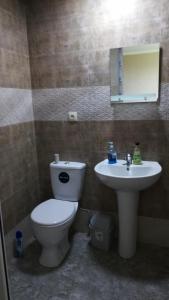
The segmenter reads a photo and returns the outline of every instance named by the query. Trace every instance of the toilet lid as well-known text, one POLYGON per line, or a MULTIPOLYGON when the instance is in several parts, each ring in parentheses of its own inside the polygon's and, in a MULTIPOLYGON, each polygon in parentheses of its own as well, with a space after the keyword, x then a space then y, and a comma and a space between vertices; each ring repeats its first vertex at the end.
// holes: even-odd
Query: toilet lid
POLYGON ((58 225, 62 224, 72 217, 74 215, 75 211, 75 206, 74 202, 65 201, 61 200, 54 199, 50 199, 40 204, 32 211, 31 215, 31 219, 35 222, 42 225, 47 225, 49 226, 54 225, 58 225))

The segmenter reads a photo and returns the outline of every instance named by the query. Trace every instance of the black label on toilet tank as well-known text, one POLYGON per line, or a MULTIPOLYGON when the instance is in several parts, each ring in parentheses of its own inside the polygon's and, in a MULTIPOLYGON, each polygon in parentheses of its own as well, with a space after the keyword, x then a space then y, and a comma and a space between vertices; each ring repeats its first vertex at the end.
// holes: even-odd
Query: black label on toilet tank
POLYGON ((69 175, 65 172, 61 172, 58 177, 59 177, 59 180, 63 183, 67 183, 69 180, 69 175))

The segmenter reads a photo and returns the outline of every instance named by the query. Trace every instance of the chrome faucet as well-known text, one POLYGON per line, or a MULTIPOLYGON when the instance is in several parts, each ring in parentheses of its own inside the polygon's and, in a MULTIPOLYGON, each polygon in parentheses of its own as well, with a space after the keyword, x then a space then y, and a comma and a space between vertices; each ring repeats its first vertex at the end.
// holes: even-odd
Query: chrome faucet
POLYGON ((132 159, 131 154, 128 153, 126 156, 126 161, 127 171, 131 170, 130 169, 130 165, 132 164, 132 159))

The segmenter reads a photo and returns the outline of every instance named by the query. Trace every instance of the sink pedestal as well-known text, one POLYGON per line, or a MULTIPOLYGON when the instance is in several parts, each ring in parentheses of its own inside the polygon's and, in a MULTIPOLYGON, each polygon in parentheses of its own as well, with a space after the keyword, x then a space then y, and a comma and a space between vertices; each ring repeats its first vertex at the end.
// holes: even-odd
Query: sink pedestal
POLYGON ((121 191, 116 191, 117 195, 118 208, 119 226, 119 255, 124 258, 130 258, 135 254, 136 250, 137 227, 137 212, 138 208, 139 192, 121 191))
POLYGON ((139 192, 146 189, 154 184, 159 178, 161 176, 162 168, 158 162, 152 161, 142 161, 142 165, 131 165, 129 170, 127 170, 126 161, 122 160, 118 160, 116 164, 109 164, 107 159, 96 165, 94 169, 99 179, 106 185, 116 191, 118 204, 119 228, 119 255, 124 258, 128 258, 132 257, 135 253, 136 249, 137 227, 137 213, 139 196, 139 192))

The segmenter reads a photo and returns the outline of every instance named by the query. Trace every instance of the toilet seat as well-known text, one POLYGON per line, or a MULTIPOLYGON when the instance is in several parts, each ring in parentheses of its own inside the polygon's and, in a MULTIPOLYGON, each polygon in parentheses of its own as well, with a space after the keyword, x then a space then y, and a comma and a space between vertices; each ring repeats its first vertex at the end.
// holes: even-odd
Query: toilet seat
POLYGON ((76 211, 76 203, 62 200, 52 199, 48 199, 50 200, 45 201, 40 204, 32 211, 31 216, 32 221, 39 224, 39 225, 46 226, 58 226, 63 224, 70 220, 74 215, 76 211))

